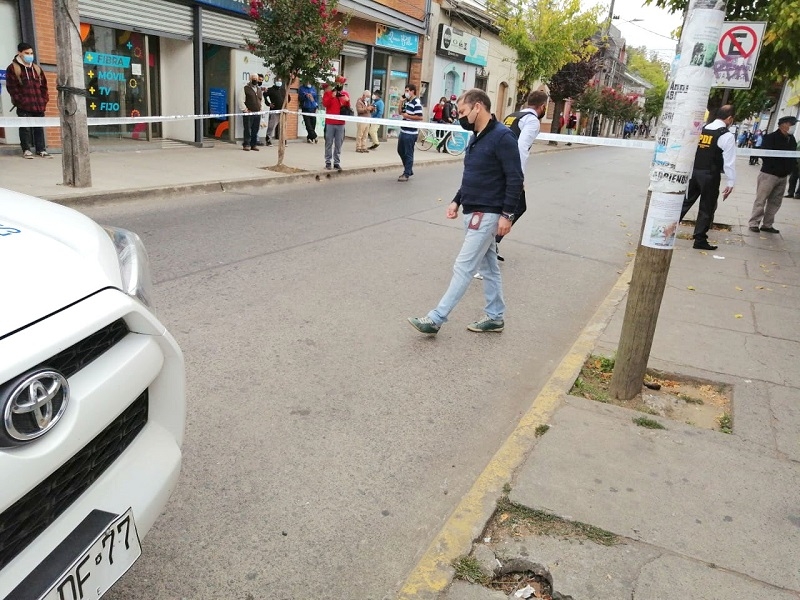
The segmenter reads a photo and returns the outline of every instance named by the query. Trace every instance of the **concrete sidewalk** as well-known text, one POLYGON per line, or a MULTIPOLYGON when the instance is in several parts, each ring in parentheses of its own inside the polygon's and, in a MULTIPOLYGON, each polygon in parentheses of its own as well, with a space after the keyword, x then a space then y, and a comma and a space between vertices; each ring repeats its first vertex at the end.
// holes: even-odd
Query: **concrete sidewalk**
MULTIPOLYGON (((620 544, 608 547, 584 540, 533 535, 475 545, 472 552, 490 567, 495 558, 523 557, 546 566, 554 577, 554 589, 578 600, 667 599, 800 598, 800 306, 800 201, 786 198, 775 223, 781 234, 750 233, 748 223, 759 168, 739 159, 736 192, 717 209, 716 222, 731 225, 731 231, 711 231, 709 242, 720 245, 717 251, 696 251, 688 240, 678 239, 648 366, 670 373, 732 385, 733 434, 729 435, 658 417, 667 430, 650 430, 634 425, 632 419, 643 413, 566 395, 569 389, 563 389, 559 406, 548 420, 550 430, 540 438, 511 483, 510 501, 620 535, 620 544)), ((613 357, 619 338, 626 304, 620 301, 610 320, 598 324, 593 353, 613 357)), ((441 597, 450 600, 503 598, 498 592, 456 581, 441 597)), ((571 382, 580 369, 573 367, 571 382)))
MULTIPOLYGON (((53 159, 24 160, 20 154, 0 154, 0 187, 68 204, 76 204, 144 197, 155 194, 215 192, 237 187, 312 180, 322 177, 336 177, 380 171, 396 171, 398 176, 402 173, 402 165, 396 150, 397 139, 390 139, 369 153, 355 153, 355 140, 346 139, 342 151, 342 173, 324 170, 324 140, 320 139, 318 144, 309 144, 302 140, 290 141, 286 148, 284 164, 295 172, 278 172, 268 169, 277 163, 278 146, 261 147, 258 152, 244 152, 240 145, 218 143, 208 148, 197 148, 174 142, 144 142, 125 144, 115 151, 91 152, 92 188, 80 189, 62 185, 61 155, 54 155, 53 159)), ((464 157, 435 152, 435 147, 424 152, 417 148, 415 154, 415 168, 445 162, 460 162, 464 157)), ((548 152, 574 149, 580 146, 550 146, 545 142, 537 142, 533 152, 548 152)))

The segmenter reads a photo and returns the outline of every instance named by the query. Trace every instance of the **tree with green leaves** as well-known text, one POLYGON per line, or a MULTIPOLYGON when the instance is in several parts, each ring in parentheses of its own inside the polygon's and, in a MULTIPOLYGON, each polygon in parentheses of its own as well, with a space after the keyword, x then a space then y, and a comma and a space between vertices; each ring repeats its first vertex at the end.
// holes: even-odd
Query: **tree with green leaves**
POLYGON ((517 52, 519 105, 537 81, 548 80, 567 64, 586 59, 598 50, 590 44, 584 43, 599 29, 599 17, 603 8, 597 6, 588 10, 582 10, 580 0, 543 0, 536 3, 508 3, 501 0, 489 0, 489 10, 497 16, 501 40, 517 52))
POLYGON ((668 78, 670 66, 666 63, 658 59, 657 54, 648 54, 647 47, 629 48, 627 69, 654 86, 645 91, 645 105, 641 115, 646 122, 659 117, 663 108, 664 100, 668 85, 668 78))
MULTIPOLYGON (((729 102, 736 106, 736 120, 743 119, 761 111, 773 104, 778 98, 783 82, 800 76, 800 18, 798 14, 800 7, 798 0, 728 0, 726 10, 726 21, 764 21, 768 23, 751 88, 747 90, 733 90, 729 102)), ((672 12, 684 12, 688 4, 688 0, 645 0, 648 4, 653 3, 672 12)), ((709 102, 709 108, 712 112, 721 105, 725 90, 718 88, 713 90, 709 102)))
MULTIPOLYGON (((330 79, 332 75, 332 61, 339 59, 345 38, 343 31, 350 17, 337 11, 338 0, 250 0, 250 15, 255 25, 256 39, 245 39, 248 49, 255 55, 263 59, 264 65, 269 68, 288 85, 299 77, 317 81, 330 79)), ((286 113, 282 112, 280 119, 280 138, 277 166, 282 166, 285 154, 286 113)), ((286 94, 282 111, 288 104, 289 95, 286 94)))

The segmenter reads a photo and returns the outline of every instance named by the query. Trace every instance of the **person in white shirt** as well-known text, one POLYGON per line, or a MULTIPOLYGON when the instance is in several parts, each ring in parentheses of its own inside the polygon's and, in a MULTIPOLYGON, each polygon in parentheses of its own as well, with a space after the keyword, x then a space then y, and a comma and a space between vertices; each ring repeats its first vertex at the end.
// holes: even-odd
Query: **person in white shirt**
POLYGON ((502 122, 510 128, 517 138, 523 172, 524 172, 531 148, 541 129, 540 120, 545 114, 549 95, 543 91, 534 91, 528 95, 525 108, 509 115, 502 122))
POLYGON ((734 120, 735 109, 730 104, 718 108, 715 120, 705 126, 701 132, 698 148, 696 152, 692 176, 689 182, 686 196, 681 211, 681 221, 699 197, 698 213, 695 226, 693 248, 703 250, 716 250, 717 246, 708 243, 708 231, 713 223, 714 214, 717 207, 722 171, 726 177, 726 186, 722 192, 723 202, 733 190, 735 182, 735 167, 736 145, 735 135, 728 130, 734 120))

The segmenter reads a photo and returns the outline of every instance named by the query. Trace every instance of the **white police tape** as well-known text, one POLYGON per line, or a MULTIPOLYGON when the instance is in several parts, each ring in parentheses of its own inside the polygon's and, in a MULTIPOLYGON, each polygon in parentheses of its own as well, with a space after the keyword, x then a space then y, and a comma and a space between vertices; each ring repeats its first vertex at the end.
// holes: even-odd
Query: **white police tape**
MULTIPOLYGON (((454 124, 404 120, 400 118, 380 118, 343 115, 329 115, 325 113, 310 113, 290 110, 272 111, 267 110, 256 113, 227 113, 192 115, 148 116, 126 117, 87 117, 87 126, 127 125, 143 123, 161 123, 175 121, 203 119, 226 120, 231 117, 258 115, 266 116, 279 112, 341 121, 359 123, 385 125, 393 130, 399 128, 459 132, 464 132, 460 125, 454 124)), ((545 141, 552 141, 583 145, 613 147, 654 151, 656 146, 654 141, 557 134, 541 132, 537 139, 545 141)), ((10 128, 21 127, 61 127, 60 117, 0 117, 0 127, 10 128)), ((736 152, 737 156, 750 157, 800 158, 800 151, 763 150, 755 148, 737 148, 736 152)))

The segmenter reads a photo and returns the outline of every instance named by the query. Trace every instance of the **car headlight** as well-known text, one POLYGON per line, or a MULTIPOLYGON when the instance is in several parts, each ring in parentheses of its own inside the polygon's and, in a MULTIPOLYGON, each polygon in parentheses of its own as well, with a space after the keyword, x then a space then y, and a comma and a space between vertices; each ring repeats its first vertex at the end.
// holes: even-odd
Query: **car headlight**
POLYGON ((119 262, 122 281, 122 291, 138 299, 146 306, 152 310, 153 287, 149 259, 143 243, 138 235, 125 229, 105 226, 104 230, 108 233, 116 249, 119 262))

